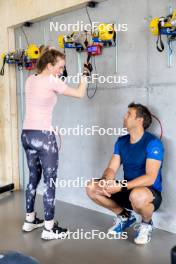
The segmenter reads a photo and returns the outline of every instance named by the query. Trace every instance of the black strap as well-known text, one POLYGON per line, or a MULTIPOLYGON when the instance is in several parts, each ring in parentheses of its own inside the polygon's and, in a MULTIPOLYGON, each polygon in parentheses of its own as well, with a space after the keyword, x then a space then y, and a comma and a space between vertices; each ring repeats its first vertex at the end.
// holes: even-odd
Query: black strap
POLYGON ((113 39, 114 44, 116 44, 116 32, 114 28, 114 24, 113 23, 113 28, 114 32, 113 39))
POLYGON ((91 58, 91 54, 89 53, 88 52, 87 61, 87 65, 89 63, 91 58))
POLYGON ((159 52, 163 52, 164 50, 164 44, 161 37, 161 21, 159 21, 158 26, 158 32, 159 30, 158 37, 156 43, 156 47, 159 52))
POLYGON ((4 74, 4 69, 6 61, 6 58, 4 56, 3 62, 2 69, 1 67, 0 75, 3 76, 4 74))
POLYGON ((93 70, 92 64, 90 63, 91 55, 89 52, 87 58, 87 63, 84 63, 84 69, 85 67, 88 71, 87 73, 87 71, 84 73, 82 74, 89 76, 91 75, 91 73, 93 70))

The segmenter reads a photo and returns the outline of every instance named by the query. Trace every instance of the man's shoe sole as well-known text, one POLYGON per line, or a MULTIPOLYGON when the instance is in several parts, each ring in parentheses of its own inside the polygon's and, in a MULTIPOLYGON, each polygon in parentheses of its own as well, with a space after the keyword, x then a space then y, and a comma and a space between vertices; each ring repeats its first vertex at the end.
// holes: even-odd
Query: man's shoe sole
POLYGON ((147 243, 142 243, 138 241, 137 242, 134 238, 134 243, 138 245, 145 245, 151 242, 151 239, 146 242, 147 243))

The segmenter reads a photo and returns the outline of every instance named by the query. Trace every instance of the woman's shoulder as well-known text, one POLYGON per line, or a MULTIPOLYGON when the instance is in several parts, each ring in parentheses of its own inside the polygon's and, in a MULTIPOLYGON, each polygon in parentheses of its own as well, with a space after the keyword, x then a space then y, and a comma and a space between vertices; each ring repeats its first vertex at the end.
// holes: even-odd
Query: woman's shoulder
POLYGON ((34 74, 30 74, 26 79, 27 84, 28 83, 32 83, 31 82, 36 80, 37 74, 33 73, 34 74))
POLYGON ((31 74, 27 77, 26 81, 27 79, 28 81, 33 79, 35 76, 35 74, 31 74))

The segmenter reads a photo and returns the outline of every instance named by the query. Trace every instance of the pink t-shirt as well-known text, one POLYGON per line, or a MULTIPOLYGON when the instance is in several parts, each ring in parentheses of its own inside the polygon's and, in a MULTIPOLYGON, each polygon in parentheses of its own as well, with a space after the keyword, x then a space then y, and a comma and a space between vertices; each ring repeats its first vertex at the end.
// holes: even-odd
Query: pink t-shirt
POLYGON ((51 76, 42 76, 33 74, 27 78, 25 85, 25 94, 26 112, 24 121, 23 125, 23 129, 40 130, 51 130, 52 122, 52 115, 53 109, 57 101, 57 94, 63 94, 65 90, 68 86, 64 82, 58 78, 51 78, 51 76))

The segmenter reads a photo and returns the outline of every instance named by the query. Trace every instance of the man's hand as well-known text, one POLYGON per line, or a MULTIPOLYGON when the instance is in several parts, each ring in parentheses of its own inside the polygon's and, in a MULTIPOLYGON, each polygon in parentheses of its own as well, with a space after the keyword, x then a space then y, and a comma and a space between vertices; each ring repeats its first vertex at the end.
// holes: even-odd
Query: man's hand
POLYGON ((115 193, 119 192, 121 189, 121 187, 119 183, 118 183, 114 180, 105 180, 103 179, 99 181, 98 186, 96 193, 102 195, 104 195, 108 197, 111 197, 112 194, 115 193))
POLYGON ((98 183, 96 191, 96 194, 108 196, 106 197, 110 197, 112 195, 108 193, 105 188, 107 184, 107 180, 103 179, 101 179, 98 183))
POLYGON ((92 63, 87 63, 89 64, 84 64, 83 73, 83 75, 88 76, 90 76, 93 69, 92 65, 90 64, 92 63))
MULTIPOLYGON (((107 182, 111 180, 112 181, 114 181, 115 177, 115 175, 117 172, 120 166, 120 156, 118 155, 113 155, 108 165, 106 170, 104 171, 102 179, 98 182, 97 186, 97 190, 96 193, 102 195, 109 197, 111 197, 112 191, 112 188, 111 190, 109 186, 107 190, 107 182)), ((118 192, 119 191, 118 187, 116 190, 117 191, 113 190, 114 192, 118 192)))
POLYGON ((118 183, 114 180, 110 180, 106 182, 105 191, 111 195, 112 194, 117 193, 121 191, 121 187, 120 183, 118 183))

